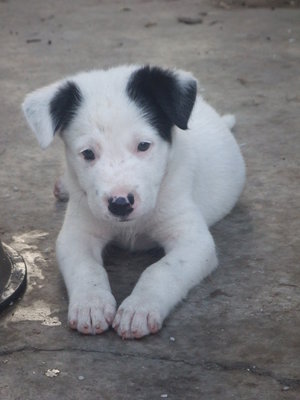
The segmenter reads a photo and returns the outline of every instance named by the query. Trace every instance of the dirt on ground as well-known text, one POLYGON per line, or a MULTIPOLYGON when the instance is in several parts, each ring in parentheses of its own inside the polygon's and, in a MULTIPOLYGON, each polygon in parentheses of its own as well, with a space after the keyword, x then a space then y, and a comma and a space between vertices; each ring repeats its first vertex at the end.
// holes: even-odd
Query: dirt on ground
POLYGON ((214 6, 222 8, 229 10, 233 8, 239 7, 250 8, 268 8, 272 9, 281 8, 296 8, 300 7, 300 0, 213 0, 214 6))

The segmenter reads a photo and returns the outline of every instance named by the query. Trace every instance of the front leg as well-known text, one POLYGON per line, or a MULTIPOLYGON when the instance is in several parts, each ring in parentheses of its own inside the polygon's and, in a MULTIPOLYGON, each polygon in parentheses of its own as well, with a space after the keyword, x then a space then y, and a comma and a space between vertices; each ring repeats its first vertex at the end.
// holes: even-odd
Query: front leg
POLYGON ((64 226, 58 238, 56 246, 57 259, 68 291, 69 301, 68 321, 71 328, 75 329, 84 334, 99 334, 108 329, 114 318, 116 310, 116 302, 111 292, 107 274, 102 264, 102 259, 101 254, 103 246, 99 240, 90 235, 73 231, 64 226))
POLYGON ((119 308, 113 323, 113 326, 120 336, 124 338, 140 338, 151 333, 155 333, 161 328, 163 321, 175 305, 186 296, 189 290, 197 284, 217 266, 217 260, 213 238, 200 215, 198 219, 194 214, 191 218, 182 218, 168 227, 164 227, 161 241, 166 253, 165 257, 149 267, 144 271, 130 296, 123 301, 119 308))

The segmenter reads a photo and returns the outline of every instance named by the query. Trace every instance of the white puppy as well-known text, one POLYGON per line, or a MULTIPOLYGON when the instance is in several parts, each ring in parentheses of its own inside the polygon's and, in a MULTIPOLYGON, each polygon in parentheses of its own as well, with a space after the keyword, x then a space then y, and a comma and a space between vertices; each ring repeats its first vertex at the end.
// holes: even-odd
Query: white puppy
POLYGON ((27 96, 23 105, 24 113, 42 148, 46 148, 58 132, 64 141, 67 163, 67 183, 70 197, 64 223, 57 241, 57 258, 69 295, 69 323, 72 328, 86 334, 100 334, 111 326, 124 338, 139 338, 158 331, 169 312, 188 292, 217 266, 215 245, 208 228, 227 214, 235 204, 243 188, 245 179, 245 166, 237 144, 230 130, 234 124, 234 116, 221 117, 197 94, 197 84, 193 76, 185 72, 146 66, 124 66, 106 70, 84 72, 35 91, 27 96), (165 256, 143 272, 130 296, 125 299, 116 312, 116 304, 102 260, 103 249, 112 239, 132 249, 152 247, 157 243, 164 248, 165 256))

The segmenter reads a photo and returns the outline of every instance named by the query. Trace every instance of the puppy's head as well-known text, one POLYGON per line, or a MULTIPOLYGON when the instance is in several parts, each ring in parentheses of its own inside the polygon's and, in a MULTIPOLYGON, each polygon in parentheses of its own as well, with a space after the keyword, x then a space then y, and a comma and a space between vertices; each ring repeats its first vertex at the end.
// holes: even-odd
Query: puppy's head
POLYGON ((71 183, 71 193, 80 192, 87 198, 88 206, 95 217, 125 221, 132 220, 149 213, 155 208, 158 195, 167 167, 169 150, 172 145, 172 133, 175 127, 185 130, 196 98, 196 80, 190 75, 180 71, 172 71, 154 67, 125 66, 103 71, 93 71, 77 75, 40 89, 28 95, 23 104, 23 111, 42 148, 48 147, 55 134, 60 134, 65 144, 67 161, 71 183))

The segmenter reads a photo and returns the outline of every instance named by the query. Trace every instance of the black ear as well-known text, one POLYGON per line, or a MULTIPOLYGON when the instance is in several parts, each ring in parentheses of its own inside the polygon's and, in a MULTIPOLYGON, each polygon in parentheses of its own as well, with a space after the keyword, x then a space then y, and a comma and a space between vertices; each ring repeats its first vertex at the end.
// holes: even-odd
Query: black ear
POLYGON ((53 133, 65 130, 76 114, 76 112, 80 105, 82 101, 82 96, 81 92, 79 88, 75 83, 71 81, 67 81, 63 86, 59 87, 57 91, 54 96, 50 102, 50 113, 52 120, 53 129, 53 133))
POLYGON ((161 136, 166 140, 171 142, 171 128, 175 125, 184 130, 188 129, 187 125, 195 102, 197 90, 197 83, 193 78, 182 73, 178 73, 156 67, 145 66, 134 72, 131 76, 127 86, 127 93, 131 100, 135 101, 142 110, 148 120, 158 131, 161 136))

